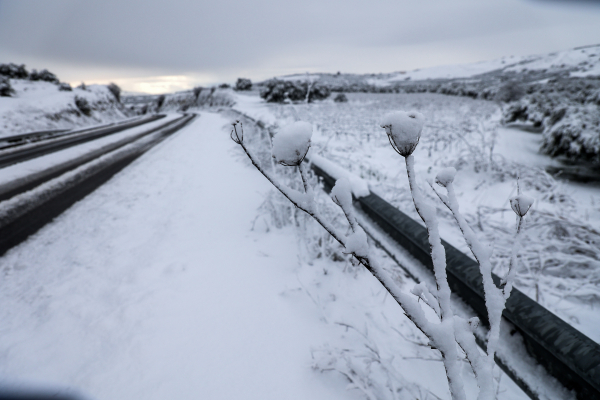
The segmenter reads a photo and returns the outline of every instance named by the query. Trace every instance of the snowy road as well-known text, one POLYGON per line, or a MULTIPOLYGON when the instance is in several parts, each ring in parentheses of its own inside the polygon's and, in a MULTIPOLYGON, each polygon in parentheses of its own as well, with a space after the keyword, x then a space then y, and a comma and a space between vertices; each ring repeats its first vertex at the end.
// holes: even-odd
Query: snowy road
POLYGON ((7 386, 49 385, 78 390, 94 399, 235 399, 353 399, 357 395, 345 391, 346 381, 310 372, 310 347, 322 337, 324 327, 308 303, 291 303, 279 294, 294 276, 290 272, 296 265, 296 246, 293 234, 285 230, 279 235, 267 235, 250 230, 252 219, 269 184, 256 172, 241 162, 221 116, 205 113, 193 123, 141 157, 100 188, 0 259, 3 274, 0 286, 0 384, 7 386))

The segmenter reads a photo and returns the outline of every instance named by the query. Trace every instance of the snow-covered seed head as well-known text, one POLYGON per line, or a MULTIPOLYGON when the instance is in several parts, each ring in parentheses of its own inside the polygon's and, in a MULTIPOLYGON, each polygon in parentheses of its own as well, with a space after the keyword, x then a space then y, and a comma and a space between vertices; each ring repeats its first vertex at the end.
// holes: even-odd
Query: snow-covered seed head
POLYGON ((277 133, 273 139, 272 157, 279 163, 286 166, 298 166, 304 159, 311 145, 312 127, 310 123, 302 121, 297 121, 283 128, 277 133))
POLYGON ((448 167, 439 172, 436 176, 435 181, 439 186, 446 187, 453 182, 454 178, 456 174, 456 169, 452 167, 448 167))
POLYGON ((397 111, 385 115, 381 123, 381 127, 385 129, 390 143, 396 152, 405 157, 410 156, 418 144, 425 119, 421 113, 414 111, 407 112, 401 111, 397 111))
POLYGON ((521 217, 525 216, 528 211, 533 203, 534 199, 528 196, 524 195, 518 195, 511 198, 510 197, 510 201, 511 207, 516 214, 521 217))
POLYGON ((237 144, 241 144, 243 140, 243 128, 242 123, 238 120, 236 120, 233 124, 232 122, 233 128, 230 134, 231 139, 237 144), (237 126, 239 123, 239 130, 237 126))

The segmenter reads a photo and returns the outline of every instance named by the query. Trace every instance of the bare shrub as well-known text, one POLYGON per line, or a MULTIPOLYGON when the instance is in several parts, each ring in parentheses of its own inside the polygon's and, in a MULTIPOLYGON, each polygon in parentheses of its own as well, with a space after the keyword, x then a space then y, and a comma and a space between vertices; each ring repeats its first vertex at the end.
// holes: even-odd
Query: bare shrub
POLYGON ((72 89, 71 85, 65 82, 59 84, 58 89, 60 91, 72 91, 72 89))
POLYGON ((244 91, 251 90, 252 86, 252 83, 250 79, 242 78, 238 78, 236 83, 235 86, 235 90, 242 91, 244 91))
POLYGON ((24 64, 19 65, 12 63, 7 64, 0 64, 0 75, 8 78, 17 79, 25 79, 29 77, 29 73, 26 69, 24 64))
POLYGON ((334 102, 343 103, 343 102, 347 102, 348 100, 346 95, 342 93, 340 93, 334 98, 334 102))
POLYGON ((10 97, 14 92, 9 79, 2 76, 0 76, 0 97, 10 97))
POLYGON ((92 111, 91 107, 87 99, 77 96, 75 98, 75 104, 78 109, 86 116, 90 116, 92 111))
POLYGON ((34 69, 30 74, 28 78, 32 81, 44 81, 54 83, 59 83, 59 81, 55 74, 54 74, 50 72, 46 69, 44 69, 38 72, 38 71, 34 69))
POLYGON ((163 95, 158 96, 156 102, 156 112, 159 112, 165 102, 166 97, 163 93, 163 95))
POLYGON ((121 88, 117 85, 115 83, 111 83, 107 85, 108 90, 112 93, 117 101, 117 102, 121 102, 121 88))
POLYGON ((276 102, 283 103, 287 101, 306 101, 311 102, 315 100, 322 100, 328 97, 331 94, 329 88, 317 82, 313 83, 296 81, 286 81, 274 79, 265 83, 260 92, 260 96, 268 102, 276 102))

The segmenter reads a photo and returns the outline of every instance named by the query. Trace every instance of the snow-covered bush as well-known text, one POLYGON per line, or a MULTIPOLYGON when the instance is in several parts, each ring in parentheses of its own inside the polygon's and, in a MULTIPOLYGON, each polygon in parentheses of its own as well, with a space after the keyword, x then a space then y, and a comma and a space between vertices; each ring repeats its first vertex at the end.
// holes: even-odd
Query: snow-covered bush
POLYGON ((159 95, 156 100, 156 112, 158 113, 162 107, 165 102, 166 97, 163 93, 163 95, 159 95))
POLYGON ((304 81, 288 81, 273 79, 263 84, 263 86, 260 91, 260 96, 268 102, 277 102, 282 103, 288 101, 304 101, 308 98, 308 102, 311 102, 315 100, 322 100, 328 97, 331 94, 329 88, 317 82, 316 83, 304 81))
POLYGON ((121 88, 117 85, 115 83, 111 83, 107 85, 108 90, 112 93, 117 101, 118 102, 122 101, 121 100, 121 88))
POLYGON ((348 101, 347 97, 344 93, 340 93, 334 98, 334 102, 343 103, 348 101))
POLYGON ((71 85, 65 82, 59 84, 58 89, 60 91, 72 91, 72 89, 71 85))
POLYGON ((235 90, 242 91, 252 90, 251 89, 252 87, 252 83, 250 79, 242 78, 238 78, 235 85, 235 90))
POLYGON ((194 102, 197 103, 198 101, 198 99, 203 90, 203 87, 199 86, 193 88, 194 102))
POLYGON ((46 69, 44 69, 38 72, 37 70, 33 69, 29 75, 29 79, 32 81, 45 81, 59 84, 59 81, 55 74, 54 74, 50 72, 46 69))
MULTIPOLYGON (((478 400, 492 400, 495 396, 493 370, 502 312, 512 289, 515 273, 516 247, 514 247, 508 271, 503 278, 501 287, 497 287, 492 279, 491 251, 480 243, 458 210, 458 204, 453 186, 455 171, 452 167, 439 173, 436 182, 447 190, 446 195, 434 190, 442 202, 451 211, 469 247, 479 264, 483 280, 490 332, 486 351, 482 354, 477 346, 474 334, 479 322, 477 318, 466 320, 454 314, 450 300, 450 290, 446 277, 445 251, 441 243, 435 207, 428 205, 416 184, 413 152, 419 141, 425 118, 418 112, 396 112, 385 116, 381 124, 385 129, 394 150, 404 157, 415 208, 427 227, 431 249, 436 287, 419 284, 411 291, 412 296, 403 292, 388 271, 382 267, 367 241, 366 233, 357 221, 352 204, 352 189, 348 181, 343 179, 337 181, 331 193, 333 202, 341 208, 348 224, 348 234, 343 233, 337 226, 321 214, 315 200, 315 195, 307 168, 302 162, 310 144, 312 129, 308 123, 297 122, 279 132, 273 140, 273 157, 284 165, 297 166, 304 190, 299 190, 282 184, 272 172, 265 168, 246 144, 242 124, 236 121, 231 132, 231 139, 240 145, 255 167, 274 185, 277 190, 298 208, 314 219, 319 224, 379 281, 418 329, 429 339, 429 346, 436 349, 441 353, 451 394, 453 399, 464 400, 466 396, 463 385, 460 347, 474 373, 480 390, 478 400), (419 300, 429 307, 436 316, 433 320, 425 314, 419 300)), ((525 196, 519 195, 510 200, 518 219, 517 244, 524 216, 533 202, 525 196)))
POLYGON ((543 139, 542 150, 553 157, 558 156, 563 156, 571 160, 581 162, 588 162, 600 164, 600 107, 593 105, 578 107, 569 107, 560 109, 555 116, 556 122, 548 125, 543 134, 543 139))
POLYGON ((0 64, 0 76, 4 76, 8 78, 17 79, 26 79, 30 76, 26 69, 24 64, 19 65, 12 63, 8 64, 0 64))
POLYGON ((76 96, 75 99, 75 104, 78 109, 85 115, 90 116, 92 111, 91 107, 87 99, 82 97, 76 96))
POLYGON ((592 79, 570 79, 559 80, 542 85, 532 86, 528 89, 529 93, 520 100, 509 104, 504 110, 503 122, 507 123, 519 121, 531 123, 535 127, 543 127, 543 141, 541 150, 554 157, 559 156, 564 157, 574 162, 585 162, 600 163, 600 107, 599 103, 600 95, 600 80, 592 79))
POLYGON ((519 82, 515 80, 510 80, 502 85, 498 90, 495 96, 495 101, 506 102, 510 102, 518 100, 525 95, 525 87, 519 82))
POLYGON ((3 76, 0 76, 0 97, 10 97, 14 92, 9 79, 3 76))

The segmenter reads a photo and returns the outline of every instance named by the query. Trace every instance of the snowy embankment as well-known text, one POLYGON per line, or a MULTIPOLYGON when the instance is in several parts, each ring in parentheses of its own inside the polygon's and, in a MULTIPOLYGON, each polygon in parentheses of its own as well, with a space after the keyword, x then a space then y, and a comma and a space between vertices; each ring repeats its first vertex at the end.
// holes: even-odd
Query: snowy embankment
POLYGON ((132 114, 121 103, 117 102, 113 94, 104 85, 90 85, 85 88, 75 88, 70 91, 61 91, 56 84, 43 81, 32 81, 12 78, 11 83, 15 93, 10 97, 0 97, 0 137, 42 130, 81 127, 116 121, 124 119, 132 114), (89 115, 85 115, 77 106, 76 99, 84 99, 90 107, 89 115))
POLYGON ((292 230, 283 230, 276 235, 250 231, 256 210, 270 186, 257 173, 235 159, 234 145, 222 127, 227 121, 217 115, 203 114, 197 121, 145 155, 0 260, 3 275, 0 291, 2 330, 0 336, 0 373, 2 386, 70 388, 96 399, 238 398, 251 399, 338 399, 360 398, 344 391, 346 383, 339 377, 325 377, 311 371, 311 346, 329 335, 308 297, 294 295, 299 282, 293 271, 297 268, 296 245, 292 230))

